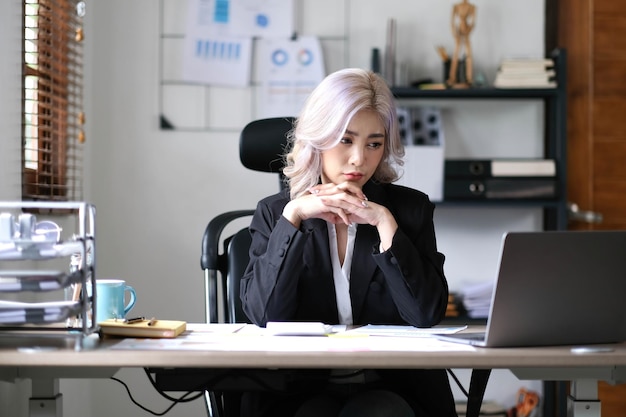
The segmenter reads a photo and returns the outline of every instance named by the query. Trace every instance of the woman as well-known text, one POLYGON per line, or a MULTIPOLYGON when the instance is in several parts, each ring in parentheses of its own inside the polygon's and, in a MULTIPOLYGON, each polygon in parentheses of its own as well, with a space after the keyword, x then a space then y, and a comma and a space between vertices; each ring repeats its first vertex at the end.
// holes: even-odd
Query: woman
MULTIPOLYGON (((398 178, 394 167, 402 164, 403 148, 400 141, 393 96, 382 78, 374 73, 358 69, 345 69, 327 76, 308 98, 289 136, 290 147, 284 170, 289 189, 260 201, 250 226, 252 236, 251 259, 241 283, 241 296, 243 308, 249 319, 261 327, 269 321, 313 321, 345 325, 390 324, 428 327, 439 323, 445 313, 449 289, 443 272, 444 256, 437 251, 433 222, 433 205, 424 193, 392 184, 398 178)), ((299 396, 249 395, 249 407, 267 410, 265 415, 384 416, 448 417, 457 415, 445 370, 378 370, 374 372, 355 372, 362 379, 355 384, 333 374, 322 383, 308 385, 299 396)))

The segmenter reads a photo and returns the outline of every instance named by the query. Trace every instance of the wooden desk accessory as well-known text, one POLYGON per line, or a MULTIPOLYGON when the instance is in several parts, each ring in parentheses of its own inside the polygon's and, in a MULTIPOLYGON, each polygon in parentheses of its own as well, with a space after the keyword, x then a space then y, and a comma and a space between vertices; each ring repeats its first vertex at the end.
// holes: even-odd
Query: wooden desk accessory
POLYGON ((140 318, 135 319, 121 320, 111 319, 98 323, 100 330, 102 336, 115 336, 126 337, 149 338, 175 338, 186 330, 186 322, 184 321, 150 319, 140 318))

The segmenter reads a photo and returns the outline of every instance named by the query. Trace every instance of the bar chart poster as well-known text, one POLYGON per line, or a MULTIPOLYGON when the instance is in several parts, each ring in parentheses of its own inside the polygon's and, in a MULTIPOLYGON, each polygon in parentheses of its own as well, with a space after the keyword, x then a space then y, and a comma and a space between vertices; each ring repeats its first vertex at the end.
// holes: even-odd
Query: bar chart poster
POLYGON ((213 85, 245 87, 250 84, 252 53, 252 38, 259 37, 290 36, 293 30, 293 1, 263 0, 189 0, 188 6, 182 76, 185 81, 213 85))

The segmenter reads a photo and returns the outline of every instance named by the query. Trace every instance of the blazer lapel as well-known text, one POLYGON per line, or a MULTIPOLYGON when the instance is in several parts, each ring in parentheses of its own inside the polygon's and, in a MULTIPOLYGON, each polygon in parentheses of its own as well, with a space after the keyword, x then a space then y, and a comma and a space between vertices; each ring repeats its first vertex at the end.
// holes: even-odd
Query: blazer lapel
POLYGON ((378 240, 378 235, 376 230, 373 226, 367 225, 359 225, 357 229, 357 233, 352 262, 350 277, 350 291, 353 315, 353 319, 355 323, 359 323, 359 319, 365 300, 369 286, 377 268, 372 256, 372 249, 378 240))
POLYGON ((312 269, 316 270, 318 275, 322 277, 330 277, 330 280, 319 280, 320 286, 320 290, 323 290, 323 294, 328 294, 328 290, 335 297, 332 263, 330 256, 330 249, 327 225, 325 221, 320 219, 310 219, 303 222, 303 227, 310 231, 311 235, 309 241, 309 245, 308 249, 304 251, 304 262, 309 265, 312 265, 312 269))
MULTIPOLYGON (((377 266, 373 258, 372 253, 375 245, 379 244, 380 240, 376 228, 370 225, 359 225, 357 231, 356 241, 353 254, 350 282, 350 288, 352 303, 354 323, 359 323, 360 318, 370 284, 377 270, 377 266)), ((387 200, 385 191, 383 187, 370 181, 363 187, 363 191, 369 200, 388 207, 389 202, 387 200)))

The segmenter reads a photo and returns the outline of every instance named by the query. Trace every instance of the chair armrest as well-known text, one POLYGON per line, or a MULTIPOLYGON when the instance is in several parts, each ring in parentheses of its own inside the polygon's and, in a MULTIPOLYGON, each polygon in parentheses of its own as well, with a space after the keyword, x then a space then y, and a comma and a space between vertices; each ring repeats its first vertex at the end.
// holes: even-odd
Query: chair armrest
POLYGON ((225 227, 231 222, 239 218, 254 215, 254 210, 237 210, 224 213, 217 216, 210 221, 205 230, 202 241, 201 266, 202 270, 211 269, 219 270, 219 243, 221 234, 225 227))

